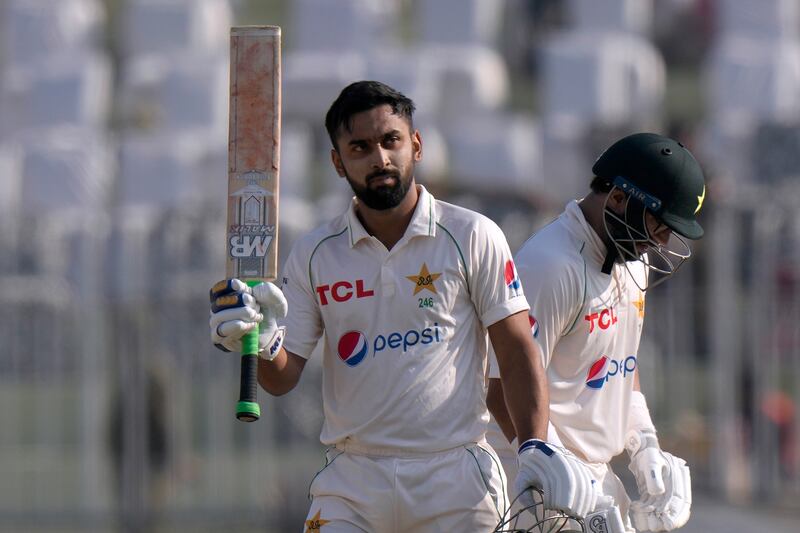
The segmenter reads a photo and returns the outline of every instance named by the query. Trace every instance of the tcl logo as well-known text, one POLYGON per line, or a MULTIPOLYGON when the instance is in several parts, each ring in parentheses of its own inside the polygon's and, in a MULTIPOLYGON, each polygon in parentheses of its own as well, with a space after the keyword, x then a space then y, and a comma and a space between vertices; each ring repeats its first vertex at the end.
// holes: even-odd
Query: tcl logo
POLYGON ((320 304, 324 306, 329 303, 329 296, 336 302, 344 302, 349 300, 354 297, 357 298, 362 298, 374 296, 374 290, 370 289, 364 289, 364 280, 355 280, 355 282, 345 281, 340 281, 336 282, 331 285, 320 285, 315 288, 320 300, 320 304))
POLYGON ((589 322, 589 333, 593 332, 596 325, 601 329, 605 330, 617 323, 618 319, 616 313, 613 308, 605 308, 598 312, 594 312, 585 316, 584 319, 589 322))

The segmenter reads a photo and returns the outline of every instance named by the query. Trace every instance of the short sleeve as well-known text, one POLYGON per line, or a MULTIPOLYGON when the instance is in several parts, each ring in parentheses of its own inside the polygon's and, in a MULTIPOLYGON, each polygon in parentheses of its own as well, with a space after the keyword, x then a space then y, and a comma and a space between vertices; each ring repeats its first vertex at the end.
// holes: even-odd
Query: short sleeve
POLYGON ((283 322, 287 330, 284 346, 287 351, 307 359, 311 354, 323 332, 322 319, 315 295, 312 289, 308 274, 308 259, 304 259, 304 255, 296 244, 290 253, 285 264, 281 287, 288 302, 288 313, 283 322))
POLYGON ((548 367, 556 344, 562 336, 568 333, 574 322, 582 304, 583 282, 572 269, 556 261, 548 260, 547 254, 541 254, 545 257, 531 257, 533 253, 524 258, 519 257, 517 266, 521 282, 530 305, 529 318, 532 334, 541 347, 544 367, 548 367))
POLYGON ((511 315, 528 309, 528 304, 504 234, 496 224, 487 218, 481 218, 477 224, 470 243, 469 256, 470 263, 469 282, 471 297, 483 326, 487 327, 511 315))

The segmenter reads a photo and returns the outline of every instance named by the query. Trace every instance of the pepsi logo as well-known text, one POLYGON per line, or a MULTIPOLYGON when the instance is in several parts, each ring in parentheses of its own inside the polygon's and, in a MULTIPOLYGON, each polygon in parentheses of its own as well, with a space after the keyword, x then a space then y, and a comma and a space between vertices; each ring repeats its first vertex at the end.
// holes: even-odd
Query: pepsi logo
POLYGON ((513 260, 510 259, 506 262, 504 272, 506 285, 514 294, 516 296, 521 288, 521 283, 518 276, 513 260))
POLYGON ((604 355, 592 364, 586 378, 586 386, 593 389, 599 389, 612 378, 619 375, 624 379, 633 374, 637 366, 637 357, 632 355, 618 360, 604 355))
POLYGON ((530 315, 529 316, 529 322, 531 330, 531 333, 534 338, 538 338, 539 328, 538 322, 534 316, 530 315))
POLYGON ((337 347, 338 355, 348 366, 355 367, 361 363, 372 347, 373 357, 377 357, 383 351, 400 351, 404 354, 419 350, 419 347, 446 342, 447 333, 445 329, 440 327, 435 321, 432 326, 429 325, 421 329, 411 329, 404 332, 396 331, 385 334, 377 334, 371 344, 364 333, 354 330, 346 332, 340 337, 337 347))
POLYGON ((364 334, 359 331, 349 331, 341 336, 338 343, 338 354, 341 360, 345 362, 348 366, 354 367, 361 363, 369 351, 369 345, 364 334))
POLYGON ((594 389, 601 389, 606 380, 608 369, 608 364, 609 358, 604 355, 592 364, 587 375, 586 382, 587 386, 594 389))

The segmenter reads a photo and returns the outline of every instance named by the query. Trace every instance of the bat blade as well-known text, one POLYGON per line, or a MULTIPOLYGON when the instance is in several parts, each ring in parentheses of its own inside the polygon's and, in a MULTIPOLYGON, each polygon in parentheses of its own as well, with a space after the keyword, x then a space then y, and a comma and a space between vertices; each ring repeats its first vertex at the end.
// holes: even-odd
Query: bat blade
MULTIPOLYGON (((242 279, 252 286, 275 279, 277 274, 277 259, 281 86, 281 29, 276 26, 237 26, 230 29, 230 91, 227 218, 226 245, 226 277, 242 279)), ((240 396, 237 406, 237 419, 250 422, 260 418, 260 409, 256 400, 258 355, 258 328, 242 338, 242 350, 240 396)))

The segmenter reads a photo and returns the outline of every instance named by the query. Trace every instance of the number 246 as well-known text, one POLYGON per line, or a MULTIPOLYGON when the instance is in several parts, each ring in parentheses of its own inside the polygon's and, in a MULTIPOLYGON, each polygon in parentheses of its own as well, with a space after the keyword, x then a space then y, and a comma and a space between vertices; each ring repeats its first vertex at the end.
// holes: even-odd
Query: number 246
POLYGON ((419 308, 431 308, 434 306, 434 302, 432 297, 427 297, 429 298, 419 298, 418 301, 419 304, 419 308))

